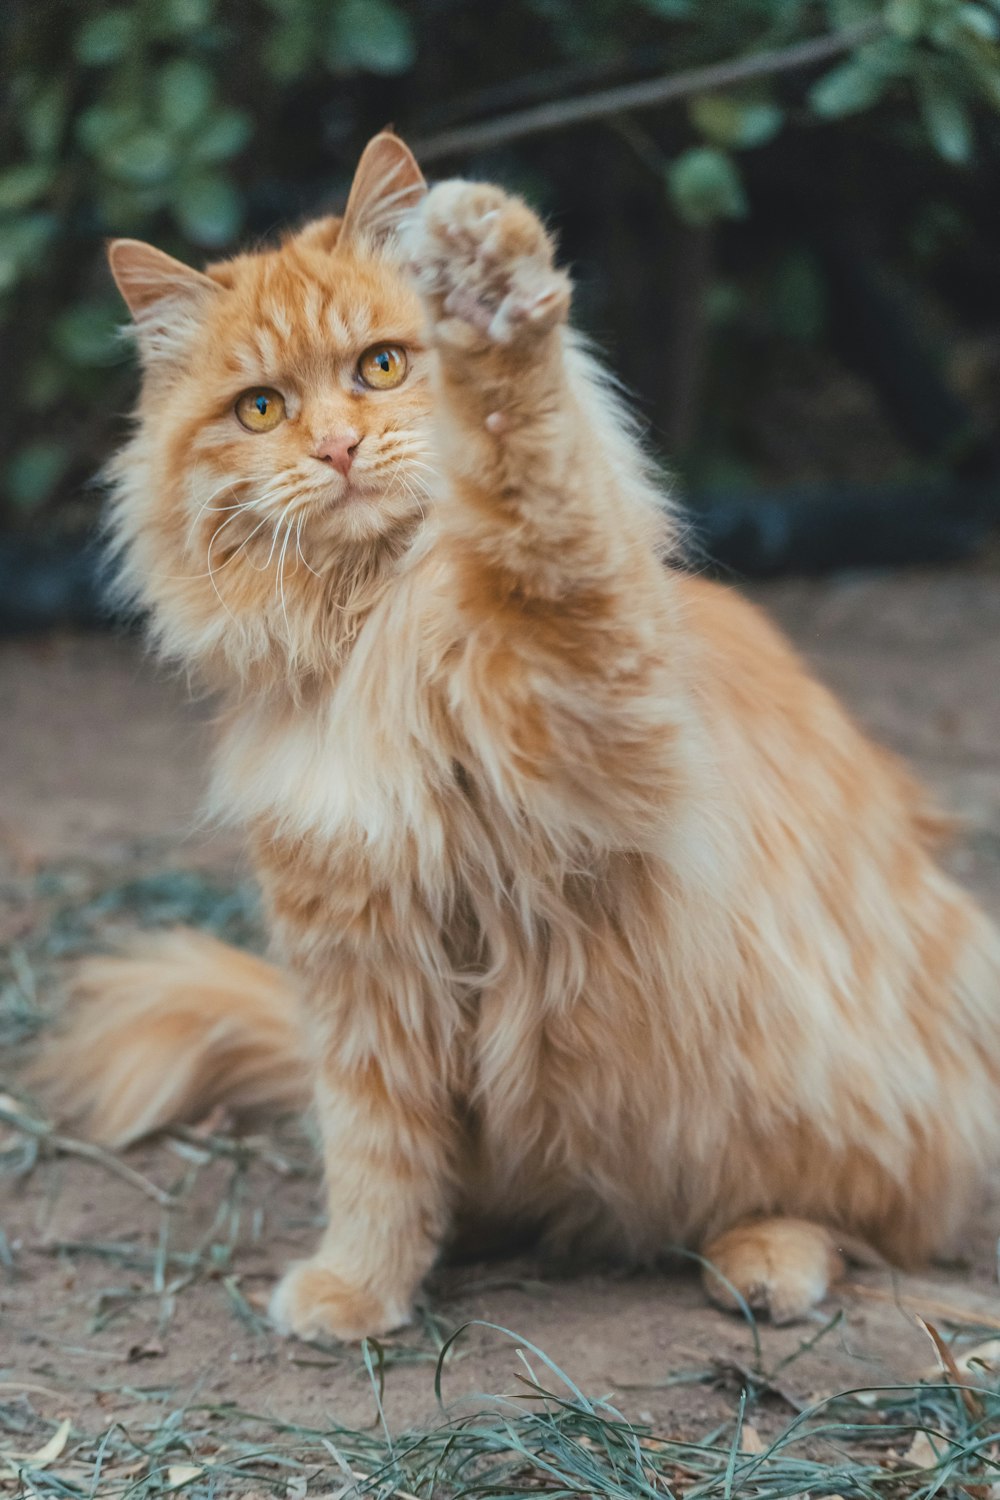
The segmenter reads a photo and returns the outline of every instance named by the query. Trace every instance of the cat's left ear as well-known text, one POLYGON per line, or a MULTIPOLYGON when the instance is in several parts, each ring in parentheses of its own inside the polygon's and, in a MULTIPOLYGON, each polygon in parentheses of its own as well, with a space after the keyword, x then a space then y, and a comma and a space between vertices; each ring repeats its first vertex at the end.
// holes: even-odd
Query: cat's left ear
POLYGON ((365 240, 379 244, 389 237, 408 210, 412 209, 427 190, 427 185, 412 153, 399 137, 387 130, 374 137, 364 149, 354 177, 340 232, 340 242, 365 240))
POLYGON ((219 284, 203 273, 188 266, 150 245, 132 239, 117 239, 109 244, 107 251, 109 265, 118 288, 133 317, 141 354, 145 361, 168 359, 181 351, 200 322, 211 300, 219 294, 219 284))

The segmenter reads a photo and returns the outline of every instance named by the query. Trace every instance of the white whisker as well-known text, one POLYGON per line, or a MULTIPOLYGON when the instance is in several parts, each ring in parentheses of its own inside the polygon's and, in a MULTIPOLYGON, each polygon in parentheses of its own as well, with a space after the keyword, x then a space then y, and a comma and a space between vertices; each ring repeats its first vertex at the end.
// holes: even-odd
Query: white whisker
POLYGON ((301 542, 301 532, 305 514, 304 510, 300 514, 296 532, 296 547, 297 555, 305 567, 314 577, 319 578, 322 576, 312 568, 306 559, 302 551, 301 542))
POLYGON ((284 580, 284 571, 287 551, 292 532, 293 521, 289 519, 286 525, 285 534, 279 557, 276 587, 278 591, 287 635, 290 640, 291 632, 287 613, 284 580))

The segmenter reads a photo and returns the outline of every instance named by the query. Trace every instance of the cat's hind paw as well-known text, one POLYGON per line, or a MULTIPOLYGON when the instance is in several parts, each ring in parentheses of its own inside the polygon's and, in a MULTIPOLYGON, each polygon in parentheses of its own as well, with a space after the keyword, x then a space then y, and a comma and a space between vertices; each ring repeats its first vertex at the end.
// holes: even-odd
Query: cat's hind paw
POLYGON ((754 1311, 765 1313, 777 1324, 798 1321, 826 1297, 831 1286, 842 1276, 846 1265, 830 1231, 818 1224, 793 1218, 770 1218, 738 1224, 711 1241, 702 1251, 706 1263, 701 1274, 705 1291, 716 1304, 732 1312, 740 1309, 740 1299, 754 1311))
POLYGON ((308 1340, 330 1338, 345 1341, 355 1341, 367 1337, 383 1335, 407 1325, 411 1320, 410 1308, 404 1303, 381 1298, 367 1289, 354 1287, 330 1268, 317 1256, 291 1265, 276 1287, 270 1303, 270 1318, 280 1333, 308 1340))
POLYGON ((539 219, 524 202, 493 186, 450 180, 433 187, 402 229, 403 246, 412 274, 430 312, 436 337, 468 347, 513 344, 518 338, 546 333, 567 318, 571 291, 568 276, 554 267, 552 243, 539 219))

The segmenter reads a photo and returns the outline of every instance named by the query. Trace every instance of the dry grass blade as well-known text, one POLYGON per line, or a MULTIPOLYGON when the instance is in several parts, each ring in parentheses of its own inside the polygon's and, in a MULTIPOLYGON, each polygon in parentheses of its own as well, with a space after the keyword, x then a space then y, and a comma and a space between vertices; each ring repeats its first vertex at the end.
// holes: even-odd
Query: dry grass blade
POLYGON ((920 1295, 900 1293, 893 1289, 863 1285, 850 1281, 840 1283, 840 1292, 853 1298, 894 1304, 906 1311, 914 1313, 919 1317, 925 1312, 952 1324, 1000 1329, 1000 1315, 982 1310, 920 1295))
POLYGON ((916 1321, 930 1339, 947 1382, 959 1390, 970 1416, 975 1420, 981 1418, 984 1410, 981 1398, 957 1366, 953 1353, 935 1326, 918 1315, 916 1321))
POLYGON ((63 1453, 72 1430, 71 1420, 66 1418, 59 1425, 56 1431, 44 1445, 32 1453, 4 1452, 4 1458, 15 1463, 22 1463, 26 1466, 35 1469, 42 1469, 56 1461, 63 1453))
POLYGON ((42 1148, 56 1154, 73 1156, 93 1163, 137 1189, 162 1207, 171 1208, 176 1205, 174 1196, 151 1181, 112 1153, 94 1143, 82 1141, 56 1132, 48 1123, 8 1109, 0 1108, 0 1121, 9 1125, 22 1134, 37 1140, 42 1148))

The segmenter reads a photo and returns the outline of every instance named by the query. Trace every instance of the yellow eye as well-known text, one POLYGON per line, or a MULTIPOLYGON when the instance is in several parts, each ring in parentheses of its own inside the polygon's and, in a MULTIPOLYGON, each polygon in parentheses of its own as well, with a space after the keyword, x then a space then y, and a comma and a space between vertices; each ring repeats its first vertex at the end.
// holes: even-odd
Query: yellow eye
POLYGON ((372 346, 361 356, 357 367, 359 376, 363 383, 374 390, 385 390, 393 388, 401 384, 407 374, 408 364, 405 351, 398 345, 372 346))
POLYGON ((235 413, 242 426, 252 433, 259 433, 270 431, 284 420, 286 413, 284 398, 278 391, 268 388, 256 388, 244 392, 235 403, 235 413))

